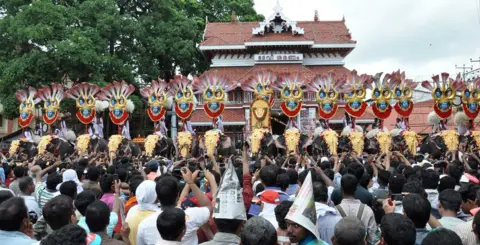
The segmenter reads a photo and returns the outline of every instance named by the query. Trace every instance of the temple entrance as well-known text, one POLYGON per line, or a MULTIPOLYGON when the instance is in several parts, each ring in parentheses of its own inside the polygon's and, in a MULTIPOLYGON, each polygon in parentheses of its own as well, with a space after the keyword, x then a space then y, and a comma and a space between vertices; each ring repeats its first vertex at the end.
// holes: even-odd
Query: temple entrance
POLYGON ((277 135, 282 135, 285 131, 288 124, 288 122, 289 118, 287 116, 280 112, 281 113, 276 112, 272 112, 271 115, 271 122, 272 134, 277 135))

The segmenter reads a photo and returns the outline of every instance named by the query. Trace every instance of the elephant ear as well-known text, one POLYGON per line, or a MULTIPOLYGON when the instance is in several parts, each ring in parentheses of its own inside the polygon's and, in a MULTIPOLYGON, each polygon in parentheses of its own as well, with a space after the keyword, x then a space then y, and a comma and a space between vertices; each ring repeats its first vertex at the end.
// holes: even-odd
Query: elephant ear
POLYGON ((275 144, 277 148, 286 149, 285 135, 281 135, 279 136, 275 139, 274 140, 275 144))
POLYGON ((300 137, 300 141, 299 144, 302 148, 303 149, 308 147, 313 144, 313 139, 312 139, 308 136, 304 134, 303 133, 300 137))

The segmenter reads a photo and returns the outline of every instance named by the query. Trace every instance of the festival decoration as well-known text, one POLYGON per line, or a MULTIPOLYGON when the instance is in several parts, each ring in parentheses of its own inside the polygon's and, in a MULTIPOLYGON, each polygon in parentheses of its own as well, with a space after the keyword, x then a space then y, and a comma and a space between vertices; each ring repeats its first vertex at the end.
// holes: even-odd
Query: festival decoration
POLYGON ((356 131, 352 131, 349 135, 348 137, 349 137, 352 147, 352 149, 357 155, 361 155, 363 153, 364 143, 364 137, 363 132, 356 131))
MULTIPOLYGON (((364 100, 366 96, 366 88, 369 87, 372 81, 372 77, 367 75, 358 75, 355 69, 348 74, 347 81, 344 88, 344 92, 345 92, 344 96, 347 101, 345 108, 346 112, 355 119, 360 117, 366 112, 367 104, 364 100)), ((355 123, 352 124, 355 125, 355 123)))
MULTIPOLYGON (((413 96, 414 89, 418 86, 418 83, 410 79, 406 79, 405 72, 396 71, 391 75, 397 80, 397 84, 394 85, 393 92, 393 97, 397 102, 394 107, 395 111, 406 120, 407 125, 408 123, 408 118, 412 112, 414 107, 413 96)), ((408 129, 408 124, 407 126, 408 129)))
POLYGON ((50 125, 54 123, 57 119, 59 115, 60 103, 64 99, 64 94, 63 85, 59 84, 52 83, 51 86, 42 86, 42 88, 37 91, 36 96, 39 99, 44 102, 44 107, 43 120, 46 124, 50 125))
POLYGON ((76 105, 77 111, 76 116, 82 124, 90 124, 94 120, 96 113, 95 104, 96 106, 96 96, 100 91, 100 87, 96 85, 83 82, 85 83, 80 83, 73 86, 73 87, 66 91, 65 96, 72 99, 76 100, 76 105))
POLYGON ((266 70, 264 71, 258 72, 256 76, 251 77, 247 82, 242 84, 242 90, 245 91, 252 92, 254 101, 257 99, 262 99, 268 102, 269 106, 273 106, 274 102, 275 102, 274 95, 273 85, 277 82, 277 75, 270 71, 266 70))
POLYGON ((174 95, 175 103, 175 112, 179 118, 185 121, 189 119, 195 110, 195 104, 196 102, 191 83, 186 77, 180 76, 175 76, 174 80, 170 81, 171 86, 171 90, 174 95))
POLYGON ((310 84, 306 84, 307 90, 311 92, 314 92, 316 96, 316 100, 318 104, 318 112, 321 119, 329 120, 334 116, 338 109, 337 101, 340 93, 342 92, 342 88, 341 88, 344 83, 344 81, 335 78, 335 74, 330 72, 328 76, 323 75, 319 75, 314 78, 310 84))
POLYGON ((111 135, 108 142, 108 147, 109 153, 111 157, 115 156, 116 152, 117 152, 118 148, 123 140, 125 138, 121 135, 111 135))
POLYGON ((165 116, 166 112, 167 100, 168 93, 167 88, 167 83, 161 79, 153 80, 150 86, 145 86, 140 92, 142 96, 148 100, 148 106, 147 113, 149 117, 153 122, 157 122, 161 120, 165 116))
POLYGON ((291 129, 287 129, 284 134, 285 138, 286 146, 287 150, 287 154, 294 153, 298 154, 297 147, 299 143, 300 137, 300 130, 296 128, 289 128, 291 129))
POLYGON ((330 154, 333 155, 337 155, 338 137, 338 133, 331 129, 327 129, 329 130, 324 130, 320 135, 325 141, 329 149, 330 154))
POLYGON ((160 139, 160 136, 156 134, 151 134, 153 135, 148 135, 146 139, 145 140, 145 152, 147 156, 152 157, 157 143, 160 139))
POLYGON ((11 157, 15 154, 16 154, 17 151, 20 146, 20 140, 13 140, 11 143, 9 150, 9 156, 11 157))
POLYGON ((227 98, 226 93, 236 88, 236 82, 232 82, 225 76, 218 76, 214 73, 207 73, 209 72, 203 74, 199 77, 194 77, 193 87, 194 89, 194 94, 202 94, 203 99, 204 103, 204 108, 205 112, 210 118, 214 120, 218 117, 223 113, 225 107, 224 102, 227 98))
POLYGON ((454 130, 445 130, 440 133, 441 136, 444 140, 446 147, 448 151, 455 151, 458 149, 459 141, 458 136, 459 138, 458 132, 454 130))
POLYGON ((372 90, 371 98, 373 101, 372 106, 372 110, 375 116, 381 120, 381 122, 389 117, 392 111, 392 106, 391 108, 390 101, 393 96, 391 88, 393 88, 396 84, 397 79, 392 79, 392 74, 387 74, 382 77, 382 73, 377 73, 373 78, 374 82, 369 85, 372 90))
POLYGON ((408 148, 408 150, 414 157, 417 153, 418 139, 417 134, 416 132, 408 130, 409 131, 405 131, 402 133, 405 141, 408 148))
MULTIPOLYGON (((461 98, 462 102, 462 106, 463 110, 468 117, 472 122, 478 115, 480 111, 479 102, 480 104, 480 78, 477 78, 469 82, 464 82, 464 89, 463 89, 461 98)), ((457 76, 457 81, 461 78, 457 76)))
POLYGON ((84 134, 77 137, 77 139, 76 148, 79 154, 79 155, 83 155, 88 154, 88 149, 90 141, 91 138, 89 134, 84 134))
POLYGON ((254 155, 258 153, 260 149, 262 139, 264 138, 264 134, 268 132, 268 129, 266 128, 257 128, 253 129, 250 140, 251 142, 251 151, 254 155))
POLYGON ((187 157, 191 146, 193 141, 193 135, 188 131, 181 131, 183 132, 179 132, 177 136, 178 148, 180 149, 180 153, 182 157, 186 158, 187 157))
POLYGON ((135 87, 126 83, 125 81, 120 82, 115 81, 106 85, 97 96, 98 99, 108 101, 109 103, 109 115, 113 123, 120 126, 124 124, 127 119, 129 115, 129 111, 127 108, 129 103, 134 104, 127 101, 128 97, 135 91, 135 87))
POLYGON ((28 88, 28 93, 24 90, 18 90, 15 94, 20 103, 19 110, 19 115, 18 122, 20 126, 20 127, 24 128, 29 126, 31 122, 34 117, 34 112, 35 106, 40 100, 39 98, 35 98, 37 91, 35 88, 31 87, 28 88))
POLYGON ((207 155, 214 154, 214 152, 217 146, 220 142, 220 135, 218 131, 216 130, 210 130, 206 132, 205 133, 204 138, 204 142, 207 153, 207 155))
POLYGON ((47 135, 43 136, 42 136, 38 145, 38 154, 41 155, 45 154, 48 146, 54 138, 56 138, 55 136, 47 135))
POLYGON ((283 101, 281 105, 281 109, 283 113, 291 119, 297 116, 300 112, 302 108, 303 92, 302 88, 303 81, 299 79, 299 74, 291 76, 287 75, 283 77, 281 82, 273 85, 274 89, 275 89, 281 93, 281 97, 283 101))
POLYGON ((435 102, 434 106, 434 110, 437 115, 442 119, 446 119, 452 115, 452 109, 453 101, 456 95, 457 89, 461 89, 463 84, 459 78, 456 80, 450 79, 448 73, 442 73, 440 82, 440 76, 436 75, 432 77, 433 82, 427 81, 422 81, 422 86, 430 91, 435 102))

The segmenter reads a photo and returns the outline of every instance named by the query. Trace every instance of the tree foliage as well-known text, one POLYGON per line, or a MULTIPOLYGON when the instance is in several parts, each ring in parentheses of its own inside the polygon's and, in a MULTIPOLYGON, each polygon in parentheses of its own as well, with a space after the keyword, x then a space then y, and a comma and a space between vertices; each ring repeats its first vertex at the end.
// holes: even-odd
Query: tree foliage
POLYGON ((201 41, 207 17, 210 22, 223 21, 231 21, 231 12, 235 11, 239 21, 257 21, 264 17, 255 13, 252 0, 0 0, 0 100, 4 107, 4 115, 8 118, 18 117, 18 103, 14 97, 15 91, 32 86, 36 87, 53 82, 91 82, 102 86, 114 80, 124 80, 135 84, 139 81, 149 81, 158 77, 168 80, 172 78, 177 71, 185 75, 202 72, 209 67, 196 47, 201 41))

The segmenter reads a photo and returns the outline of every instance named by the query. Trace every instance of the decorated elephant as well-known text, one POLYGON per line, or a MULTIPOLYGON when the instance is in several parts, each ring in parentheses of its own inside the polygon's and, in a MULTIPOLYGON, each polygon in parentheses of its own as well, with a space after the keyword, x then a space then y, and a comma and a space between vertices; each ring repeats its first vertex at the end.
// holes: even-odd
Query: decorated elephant
POLYGON ((176 153, 180 155, 181 157, 186 158, 190 156, 195 158, 200 157, 202 153, 201 154, 200 142, 197 137, 194 136, 191 132, 187 131, 181 131, 183 132, 179 132, 174 142, 175 148, 176 146, 176 153))
POLYGON ((297 154, 301 154, 306 151, 307 147, 309 147, 313 142, 313 141, 308 135, 304 134, 301 133, 299 129, 295 128, 291 128, 286 130, 284 134, 277 137, 277 139, 275 140, 277 148, 285 150, 288 155, 292 154, 293 153, 297 154))
POLYGON ((10 157, 14 157, 16 155, 24 153, 30 158, 32 158, 38 154, 37 144, 33 142, 29 141, 25 139, 19 139, 21 140, 16 140, 12 141, 11 146, 10 144, 9 155, 10 157))
POLYGON ((277 155, 277 146, 275 141, 277 136, 276 136, 271 133, 270 133, 268 129, 254 129, 250 137, 250 141, 249 141, 251 149, 252 154, 255 155, 259 154, 259 153, 270 156, 274 156, 277 155))
POLYGON ((423 139, 420 149, 420 153, 424 154, 427 153, 434 159, 439 159, 446 154, 445 153, 449 151, 453 151, 458 149, 459 141, 459 136, 457 131, 453 130, 446 130, 443 120, 435 113, 437 112, 432 112, 428 114, 427 120, 432 127, 432 133, 423 139))
POLYGON ((206 132, 204 136, 200 142, 200 147, 207 155, 226 156, 226 157, 235 154, 235 148, 230 137, 221 133, 218 129, 214 129, 206 132))
POLYGON ((154 134, 147 136, 147 137, 145 141, 145 151, 147 155, 148 156, 152 157, 153 156, 162 156, 166 157, 170 159, 174 157, 176 153, 176 151, 173 140, 170 138, 163 135, 155 134, 154 134))
POLYGON ((76 147, 76 148, 79 154, 86 154, 92 152, 107 152, 108 150, 108 141, 102 138, 96 137, 92 137, 88 134, 83 134, 85 135, 81 135, 77 138, 76 147))
POLYGON ((114 156, 119 156, 130 155, 130 154, 135 157, 136 157, 140 156, 141 152, 140 146, 132 141, 127 139, 121 135, 113 135, 109 138, 108 145, 108 150, 111 157, 114 156))
POLYGON ((364 139, 363 130, 361 126, 356 125, 356 130, 354 131, 348 126, 343 129, 341 133, 341 135, 338 141, 338 146, 339 152, 354 152, 358 154, 356 155, 359 155, 363 153, 364 145, 364 139))
POLYGON ((391 131, 392 141, 392 151, 396 151, 400 152, 404 154, 410 154, 414 157, 417 153, 417 149, 419 141, 418 140, 418 135, 413 131, 398 129, 394 129, 391 131))
POLYGON ((42 155, 48 152, 55 154, 59 156, 64 157, 72 155, 74 152, 74 146, 66 140, 62 138, 54 136, 48 135, 42 137, 39 144, 38 145, 38 154, 42 155))

